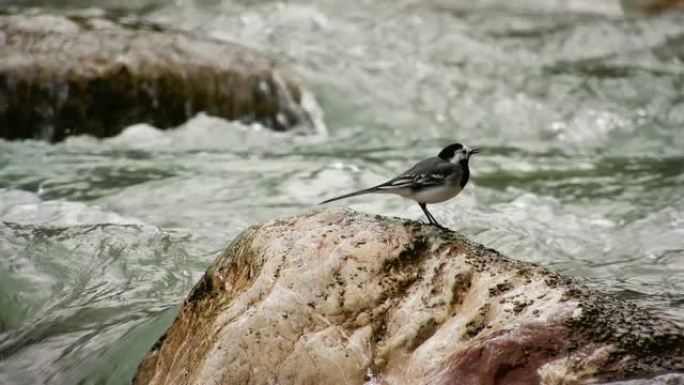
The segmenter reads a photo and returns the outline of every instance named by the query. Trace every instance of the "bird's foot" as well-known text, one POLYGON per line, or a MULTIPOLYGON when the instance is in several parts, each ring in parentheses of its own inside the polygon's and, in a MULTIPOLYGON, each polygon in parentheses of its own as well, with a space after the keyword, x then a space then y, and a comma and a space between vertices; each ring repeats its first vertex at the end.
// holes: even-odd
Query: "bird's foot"
POLYGON ((450 230, 450 229, 444 226, 443 226, 436 222, 435 222, 433 223, 432 224, 432 225, 441 230, 450 230))

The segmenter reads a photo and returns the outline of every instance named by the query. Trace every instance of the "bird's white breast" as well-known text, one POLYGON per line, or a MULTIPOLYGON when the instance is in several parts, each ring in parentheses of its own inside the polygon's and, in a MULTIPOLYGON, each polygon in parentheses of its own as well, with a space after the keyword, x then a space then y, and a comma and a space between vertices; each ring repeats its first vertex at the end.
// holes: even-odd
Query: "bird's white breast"
POLYGON ((407 198, 412 199, 420 203, 430 204, 443 202, 452 198, 459 194, 463 189, 457 185, 440 185, 442 186, 427 187, 414 192, 415 191, 406 191, 405 194, 399 194, 407 198))

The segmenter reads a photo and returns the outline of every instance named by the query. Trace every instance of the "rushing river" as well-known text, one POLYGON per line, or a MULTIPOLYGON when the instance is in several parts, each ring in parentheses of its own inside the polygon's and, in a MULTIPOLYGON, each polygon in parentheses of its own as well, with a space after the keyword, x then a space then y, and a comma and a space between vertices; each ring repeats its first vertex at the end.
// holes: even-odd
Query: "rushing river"
MULTIPOLYGON (((431 209, 441 223, 514 258, 536 262, 633 301, 681 324, 684 316, 684 14, 624 17, 586 14, 530 14, 496 9, 469 11, 434 1, 412 2, 354 0, 289 3, 246 1, 183 1, 134 10, 148 20, 197 31, 254 47, 291 66, 319 99, 329 132, 311 136, 279 134, 200 115, 175 130, 162 132, 145 125, 132 126, 115 138, 73 137, 56 145, 35 141, 0 142, 0 384, 127 384, 144 354, 169 325, 185 295, 222 248, 251 223, 313 209, 322 199, 383 181, 419 159, 435 154, 444 144, 459 141, 484 150, 471 160, 472 182, 458 198, 431 209)), ((390 196, 366 196, 343 202, 358 210, 424 220, 418 205, 390 196)))

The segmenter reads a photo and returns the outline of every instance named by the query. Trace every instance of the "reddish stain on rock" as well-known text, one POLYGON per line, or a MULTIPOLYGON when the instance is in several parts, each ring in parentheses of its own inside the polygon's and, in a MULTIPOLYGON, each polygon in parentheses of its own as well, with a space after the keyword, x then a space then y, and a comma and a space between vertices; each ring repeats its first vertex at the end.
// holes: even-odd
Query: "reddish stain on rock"
POLYGON ((506 330, 490 336, 457 353, 452 359, 452 363, 442 380, 441 385, 531 385, 538 384, 540 380, 537 371, 541 366, 565 353, 568 349, 567 331, 561 324, 528 324, 513 330, 506 330))

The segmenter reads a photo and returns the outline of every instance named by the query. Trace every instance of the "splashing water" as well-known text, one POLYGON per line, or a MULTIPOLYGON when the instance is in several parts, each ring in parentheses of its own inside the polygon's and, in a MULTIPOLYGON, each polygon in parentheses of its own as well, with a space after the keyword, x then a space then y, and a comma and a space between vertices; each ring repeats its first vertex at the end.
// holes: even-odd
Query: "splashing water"
MULTIPOLYGON (((0 142, 0 384, 73 383, 127 384, 141 358, 169 325, 181 301, 219 251, 250 223, 311 210, 322 199, 381 182, 454 140, 485 149, 472 160, 472 182, 458 198, 431 209, 441 223, 517 259, 539 262, 556 271, 578 277, 600 290, 616 293, 679 323, 684 317, 684 119, 682 70, 684 14, 618 17, 593 14, 542 14, 456 8, 437 2, 346 2, 284 3, 263 1, 168 5, 152 2, 145 18, 255 47, 294 67, 321 102, 330 132, 312 136, 289 135, 223 121, 201 114, 175 130, 161 131, 146 125, 133 125, 113 139, 74 137, 55 145, 34 141, 0 142)), ((423 220, 419 206, 395 197, 365 196, 344 202, 356 209, 423 220)))

